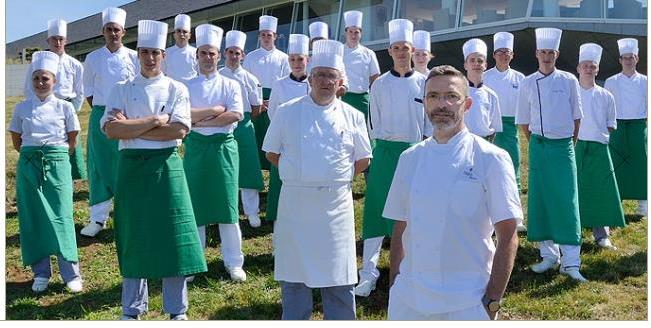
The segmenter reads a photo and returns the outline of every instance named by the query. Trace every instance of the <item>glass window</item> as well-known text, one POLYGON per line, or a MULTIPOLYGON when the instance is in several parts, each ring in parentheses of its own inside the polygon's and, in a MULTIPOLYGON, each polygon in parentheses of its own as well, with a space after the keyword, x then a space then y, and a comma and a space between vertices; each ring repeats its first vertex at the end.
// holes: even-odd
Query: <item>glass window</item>
POLYGON ((263 14, 260 9, 255 11, 242 14, 236 16, 235 20, 235 24, 234 28, 245 33, 247 37, 245 45, 245 52, 250 52, 256 49, 258 44, 259 17, 263 14))
POLYGON ((297 9, 297 18, 293 33, 298 34, 303 34, 309 36, 309 25, 313 22, 320 21, 328 24, 328 34, 331 39, 337 39, 335 35, 339 14, 340 0, 310 0, 299 3, 296 7, 297 9))
POLYGON ((276 47, 282 51, 286 52, 288 46, 291 23, 292 16, 294 4, 293 3, 289 3, 266 9, 266 15, 270 15, 278 18, 277 34, 276 47))
POLYGON ((398 9, 398 17, 411 20, 414 24, 414 30, 418 30, 435 31, 453 28, 456 26, 457 14, 457 4, 458 0, 401 0, 398 9))
POLYGON ((647 19, 647 0, 608 0, 607 14, 607 18, 628 19, 647 19))
MULTIPOLYGON (((391 20, 393 10, 394 0, 344 0, 344 12, 351 10, 357 10, 363 12, 362 27, 363 25, 362 42, 388 39, 388 30, 387 23, 391 20)), ((345 43, 345 37, 344 35, 345 23, 342 12, 342 17, 340 31, 339 40, 345 43)))
POLYGON ((602 14, 603 0, 534 0, 531 16, 536 17, 563 17, 586 18, 601 18, 602 14))
POLYGON ((526 15, 528 1, 518 0, 492 0, 488 1, 482 0, 467 0, 462 2, 463 9, 462 10, 463 14, 462 23, 463 26, 486 23, 500 21, 508 19, 523 17, 526 15))

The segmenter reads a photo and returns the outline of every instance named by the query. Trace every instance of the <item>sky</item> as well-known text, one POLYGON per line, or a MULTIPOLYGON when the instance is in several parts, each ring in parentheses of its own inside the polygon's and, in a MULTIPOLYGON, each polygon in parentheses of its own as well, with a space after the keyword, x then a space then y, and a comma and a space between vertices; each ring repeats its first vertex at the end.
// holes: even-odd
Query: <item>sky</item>
POLYGON ((46 30, 48 19, 59 18, 71 22, 101 12, 104 8, 113 6, 117 7, 127 3, 133 2, 135 0, 5 0, 5 34, 7 43, 33 35, 46 30))

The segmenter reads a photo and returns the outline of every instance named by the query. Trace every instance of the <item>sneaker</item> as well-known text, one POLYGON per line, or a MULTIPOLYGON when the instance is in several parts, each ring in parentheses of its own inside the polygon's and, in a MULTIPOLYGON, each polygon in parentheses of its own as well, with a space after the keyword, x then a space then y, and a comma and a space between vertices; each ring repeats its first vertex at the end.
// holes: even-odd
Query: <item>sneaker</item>
POLYGON ((521 224, 518 224, 516 228, 517 232, 527 232, 527 228, 524 224, 520 223, 521 224))
POLYGON ((131 315, 123 314, 120 319, 120 320, 127 321, 135 320, 139 320, 139 316, 137 315, 131 315))
POLYGON ((261 226, 261 221, 259 217, 260 216, 256 214, 254 215, 249 215, 248 217, 249 223, 251 227, 256 228, 261 226))
POLYGON ((35 277, 31 288, 34 292, 39 293, 45 291, 48 287, 49 282, 49 278, 37 277, 35 277))
POLYGON ((95 237, 99 232, 105 228, 105 225, 102 223, 94 221, 90 221, 80 232, 81 235, 89 237, 95 237))
POLYGON ((184 313, 180 314, 175 314, 177 315, 170 314, 170 320, 175 321, 187 321, 188 319, 187 315, 184 313))
POLYGON ((597 240, 597 245, 602 248, 613 250, 615 250, 618 248, 614 246, 609 239, 610 238, 603 238, 598 241, 597 240))
POLYGON ((239 282, 245 282, 247 277, 245 272, 241 267, 237 267, 237 268, 228 269, 230 276, 231 280, 234 281, 239 282))
POLYGON ((573 279, 579 282, 587 282, 588 280, 584 277, 583 277, 579 271, 579 268, 575 267, 572 267, 568 268, 560 268, 560 273, 563 274, 570 276, 573 279))
POLYGON ((363 280, 359 282, 357 286, 355 287, 354 292, 356 296, 364 297, 368 297, 373 290, 375 290, 376 286, 376 280, 372 280, 364 279, 363 280))
POLYGON ((82 291, 83 289, 83 285, 82 280, 81 278, 77 278, 73 280, 66 283, 66 285, 69 291, 73 293, 78 293, 82 291))
POLYGON ((193 282, 195 278, 195 276, 193 275, 191 276, 187 276, 186 278, 186 282, 189 283, 193 282))
POLYGON ((557 260, 544 259, 541 262, 530 266, 531 270, 537 273, 542 273, 550 269, 558 267, 560 262, 557 260))

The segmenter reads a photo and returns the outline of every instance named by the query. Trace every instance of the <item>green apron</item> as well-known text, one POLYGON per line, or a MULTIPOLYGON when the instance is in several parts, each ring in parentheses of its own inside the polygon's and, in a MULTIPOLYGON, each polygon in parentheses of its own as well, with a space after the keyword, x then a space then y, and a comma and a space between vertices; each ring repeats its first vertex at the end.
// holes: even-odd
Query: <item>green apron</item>
POLYGON ((207 136, 192 131, 184 140, 185 152, 183 161, 197 226, 217 223, 226 224, 233 224, 239 222, 238 195, 239 158, 237 148, 237 142, 232 134, 219 133, 207 136))
POLYGON ((87 173, 86 164, 84 158, 83 148, 81 144, 81 136, 78 134, 74 153, 69 155, 69 159, 71 164, 71 174, 73 180, 87 180, 87 173))
POLYGON ((576 145, 577 178, 579 191, 579 205, 581 222, 581 226, 586 228, 603 227, 605 226, 612 227, 616 226, 621 227, 625 226, 624 215, 623 209, 620 200, 619 193, 607 144, 591 141, 587 141, 579 140, 576 145))
POLYGON ((393 221, 382 216, 386 200, 399 158, 403 151, 410 147, 410 143, 404 142, 388 141, 380 139, 376 139, 376 143, 373 152, 373 163, 370 167, 368 176, 363 215, 363 229, 362 238, 367 239, 382 236, 391 236, 393 227, 393 221))
POLYGON ((249 189, 262 190, 264 189, 264 183, 259 160, 257 142, 256 144, 254 125, 251 123, 250 112, 245 112, 243 120, 239 122, 233 133, 238 146, 239 164, 239 188, 249 189))
POLYGON ((89 119, 87 147, 88 160, 89 200, 89 205, 93 205, 112 199, 115 188, 116 172, 118 158, 118 141, 109 139, 101 130, 100 121, 104 113, 105 106, 93 106, 89 119))
MULTIPOLYGON (((251 119, 253 123, 255 131, 257 144, 259 155, 259 159, 261 168, 265 170, 269 170, 271 165, 265 156, 265 152, 261 148, 263 144, 265 135, 270 124, 270 120, 267 112, 265 111, 256 117, 251 119)), ((263 94, 263 100, 269 100, 271 89, 267 88, 262 88, 263 94)))
POLYGON ((158 278, 184 276, 208 271, 196 224, 181 159, 176 147, 160 149, 124 149, 119 152, 115 198, 115 237, 120 271, 122 276, 128 278, 158 278))
POLYGON ((267 195, 267 199, 266 214, 265 219, 269 221, 275 221, 277 217, 277 213, 279 200, 280 192, 282 185, 282 181, 279 176, 278 168, 272 165, 269 171, 269 191, 267 195))
POLYGON ((517 125, 515 123, 515 117, 507 117, 503 116, 502 119, 503 131, 495 134, 494 144, 507 151, 510 156, 514 166, 518 188, 520 190, 520 157, 519 138, 517 125))
POLYGON ((567 245, 581 245, 581 239, 576 166, 572 138, 558 139, 550 139, 532 134, 529 144, 529 177, 527 235, 529 241, 540 241, 551 240, 558 244, 567 245))
POLYGON ((19 234, 23 264, 29 266, 51 255, 60 255, 66 260, 72 262, 78 262, 77 244, 73 216, 73 188, 68 150, 68 147, 44 147, 22 146, 20 152, 16 177, 16 192, 20 234, 19 234))
POLYGON ((346 92, 342 98, 343 101, 355 108, 364 114, 365 122, 368 122, 369 98, 369 93, 358 93, 346 92))
POLYGON ((617 119, 617 129, 611 133, 609 146, 616 177, 621 199, 647 200, 647 124, 646 119, 624 120, 617 119))

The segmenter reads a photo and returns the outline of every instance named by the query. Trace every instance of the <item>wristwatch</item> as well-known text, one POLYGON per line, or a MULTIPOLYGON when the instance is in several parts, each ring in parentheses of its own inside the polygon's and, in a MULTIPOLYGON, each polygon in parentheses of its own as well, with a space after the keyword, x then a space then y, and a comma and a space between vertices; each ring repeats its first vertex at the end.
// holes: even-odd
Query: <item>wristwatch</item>
POLYGON ((484 295, 482 299, 482 302, 484 306, 488 308, 489 311, 493 312, 497 312, 500 310, 501 306, 501 300, 496 300, 489 298, 485 295, 484 295))

